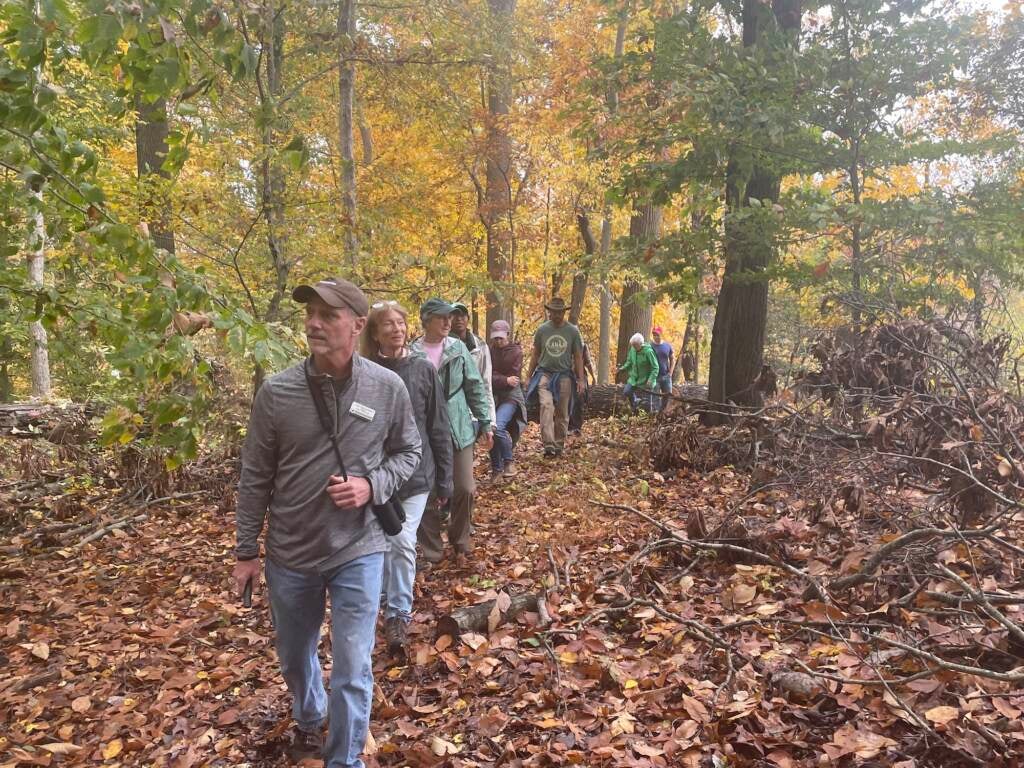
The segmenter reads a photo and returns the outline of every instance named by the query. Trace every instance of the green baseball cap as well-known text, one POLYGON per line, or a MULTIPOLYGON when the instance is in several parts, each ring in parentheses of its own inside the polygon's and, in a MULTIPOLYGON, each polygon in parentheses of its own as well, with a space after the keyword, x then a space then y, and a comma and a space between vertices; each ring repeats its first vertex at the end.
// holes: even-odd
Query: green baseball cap
POLYGON ((471 314, 468 308, 463 302, 457 302, 452 305, 452 312, 460 312, 468 317, 471 314))
POLYGON ((419 313, 421 320, 431 316, 446 316, 451 314, 454 310, 453 305, 443 299, 434 297, 427 300, 421 305, 419 313))

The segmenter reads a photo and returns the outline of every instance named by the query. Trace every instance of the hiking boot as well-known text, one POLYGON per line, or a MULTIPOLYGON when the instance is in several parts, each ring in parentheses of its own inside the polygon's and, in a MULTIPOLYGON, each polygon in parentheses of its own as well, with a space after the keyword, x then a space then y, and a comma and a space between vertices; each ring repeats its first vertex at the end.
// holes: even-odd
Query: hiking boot
POLYGON ((321 730, 307 731, 296 726, 293 730, 293 736, 292 741, 287 750, 288 758, 297 763, 310 758, 320 759, 323 755, 324 739, 321 730))
POLYGON ((552 446, 545 446, 544 449, 543 455, 548 458, 556 456, 556 449, 552 446))
POLYGON ((469 565, 469 559, 467 553, 463 552, 456 552, 454 560, 455 566, 458 568, 467 568, 469 565))
POLYGON ((507 478, 512 478, 518 476, 518 471, 515 462, 508 462, 505 466, 503 472, 503 476, 507 478))
POLYGON ((492 468, 490 475, 484 480, 484 484, 490 485, 495 484, 500 482, 504 475, 502 470, 492 468))
POLYGON ((384 633, 388 652, 390 656, 396 659, 405 661, 406 656, 406 643, 407 639, 406 628, 406 623, 404 619, 398 616, 389 618, 385 622, 384 633))

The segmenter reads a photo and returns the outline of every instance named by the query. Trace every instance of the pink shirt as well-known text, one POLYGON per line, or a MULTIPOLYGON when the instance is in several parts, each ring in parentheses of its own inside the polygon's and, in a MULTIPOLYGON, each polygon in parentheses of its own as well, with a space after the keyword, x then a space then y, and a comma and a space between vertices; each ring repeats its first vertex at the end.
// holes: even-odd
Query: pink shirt
POLYGON ((439 370, 443 351, 443 340, 436 343, 429 343, 424 340, 422 344, 428 360, 432 363, 436 370, 439 370))

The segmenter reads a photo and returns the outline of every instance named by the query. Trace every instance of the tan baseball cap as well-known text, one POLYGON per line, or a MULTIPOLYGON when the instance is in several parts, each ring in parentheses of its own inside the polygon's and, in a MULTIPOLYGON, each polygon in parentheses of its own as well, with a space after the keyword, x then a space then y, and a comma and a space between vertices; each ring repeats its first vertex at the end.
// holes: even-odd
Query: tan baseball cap
POLYGON ((317 296, 330 306, 337 308, 348 308, 360 317, 368 316, 369 306, 368 299, 361 289, 350 281, 338 277, 324 279, 312 285, 300 285, 293 290, 292 299, 301 303, 307 303, 317 296))

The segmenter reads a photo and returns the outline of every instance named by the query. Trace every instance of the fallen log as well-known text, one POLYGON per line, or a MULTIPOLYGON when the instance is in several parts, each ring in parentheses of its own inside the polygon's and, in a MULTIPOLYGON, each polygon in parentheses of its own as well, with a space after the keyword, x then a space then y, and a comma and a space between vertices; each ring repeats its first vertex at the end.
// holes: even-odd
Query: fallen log
POLYGON ((17 438, 43 438, 58 444, 81 444, 89 441, 94 437, 88 422, 99 412, 99 406, 94 403, 75 403, 63 405, 40 403, 0 404, 0 434, 17 438))
MULTIPOLYGON (((437 623, 436 636, 450 635, 454 639, 467 632, 487 633, 489 618, 497 603, 497 599, 492 599, 478 604, 457 609, 439 619, 437 623)), ((525 612, 537 611, 539 595, 531 593, 510 596, 508 607, 500 613, 498 624, 510 621, 525 612)))

